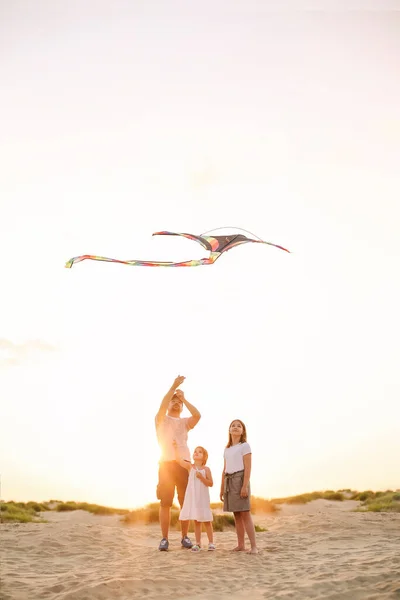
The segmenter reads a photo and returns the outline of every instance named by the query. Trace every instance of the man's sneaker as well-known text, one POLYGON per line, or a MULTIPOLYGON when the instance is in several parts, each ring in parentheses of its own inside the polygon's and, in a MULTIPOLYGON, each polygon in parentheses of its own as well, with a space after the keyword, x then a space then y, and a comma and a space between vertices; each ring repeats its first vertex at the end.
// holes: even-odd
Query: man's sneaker
POLYGON ((182 538, 181 543, 182 547, 189 549, 192 548, 193 545, 191 541, 188 536, 186 536, 182 538))
POLYGON ((168 539, 164 538, 163 538, 160 543, 159 546, 159 550, 162 551, 168 551, 169 546, 169 542, 168 539))

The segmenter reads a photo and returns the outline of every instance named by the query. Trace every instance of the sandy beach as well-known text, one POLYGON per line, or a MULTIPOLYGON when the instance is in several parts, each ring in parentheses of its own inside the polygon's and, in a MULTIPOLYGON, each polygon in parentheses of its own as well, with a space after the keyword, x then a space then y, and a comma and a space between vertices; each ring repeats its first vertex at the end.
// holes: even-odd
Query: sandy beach
POLYGON ((334 502, 318 500, 305 505, 284 505, 277 514, 255 516, 255 523, 269 530, 257 534, 260 554, 256 556, 230 552, 235 544, 235 532, 230 530, 214 534, 218 551, 194 553, 180 548, 179 532, 173 531, 170 537, 170 552, 164 553, 157 551, 160 536, 157 525, 126 526, 120 522, 120 516, 101 517, 82 511, 65 513, 49 512, 42 515, 49 523, 0 524, 1 580, 1 600, 83 600, 180 599, 195 598, 204 600, 229 599, 281 599, 285 598, 337 600, 400 599, 400 514, 362 512, 352 512, 359 503, 354 501, 334 502))

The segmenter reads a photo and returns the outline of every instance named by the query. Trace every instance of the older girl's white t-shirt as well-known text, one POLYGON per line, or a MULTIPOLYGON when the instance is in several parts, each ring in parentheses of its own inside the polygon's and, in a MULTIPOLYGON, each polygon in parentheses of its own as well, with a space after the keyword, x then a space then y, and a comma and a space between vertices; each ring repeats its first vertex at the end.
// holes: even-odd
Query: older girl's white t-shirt
POLYGON ((248 442, 244 442, 232 446, 228 448, 225 448, 224 454, 224 458, 226 462, 225 468, 225 472, 229 474, 239 471, 244 470, 244 465, 243 456, 247 454, 251 453, 251 448, 248 442))

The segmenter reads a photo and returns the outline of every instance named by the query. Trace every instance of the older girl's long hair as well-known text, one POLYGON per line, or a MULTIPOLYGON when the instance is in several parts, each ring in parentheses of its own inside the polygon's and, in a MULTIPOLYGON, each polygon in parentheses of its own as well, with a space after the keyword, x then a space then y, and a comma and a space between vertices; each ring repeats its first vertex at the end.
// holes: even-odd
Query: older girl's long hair
MULTIPOLYGON (((240 439, 240 443, 248 442, 247 441, 247 433, 245 424, 239 419, 235 419, 230 423, 229 428, 229 430, 233 422, 237 421, 242 425, 243 431, 243 432, 240 439)), ((231 447, 232 445, 232 437, 229 431, 229 436, 228 443, 226 447, 227 448, 231 447)))

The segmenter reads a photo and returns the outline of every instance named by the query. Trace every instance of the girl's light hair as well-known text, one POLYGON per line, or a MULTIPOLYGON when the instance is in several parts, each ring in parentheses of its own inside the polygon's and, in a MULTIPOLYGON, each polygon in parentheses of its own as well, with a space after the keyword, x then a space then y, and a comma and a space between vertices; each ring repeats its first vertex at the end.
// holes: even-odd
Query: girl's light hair
POLYGON ((197 450, 201 450, 203 454, 203 460, 202 464, 203 466, 206 465, 208 458, 208 454, 207 450, 204 447, 198 446, 195 448, 195 452, 197 450))
MULTIPOLYGON (((236 421, 240 423, 242 425, 243 431, 240 438, 240 443, 248 442, 247 441, 247 433, 245 424, 239 419, 235 419, 230 423, 229 428, 230 431, 230 429, 231 425, 236 421)), ((228 443, 226 447, 228 448, 232 446, 232 437, 230 433, 231 432, 229 432, 229 436, 228 443)))

